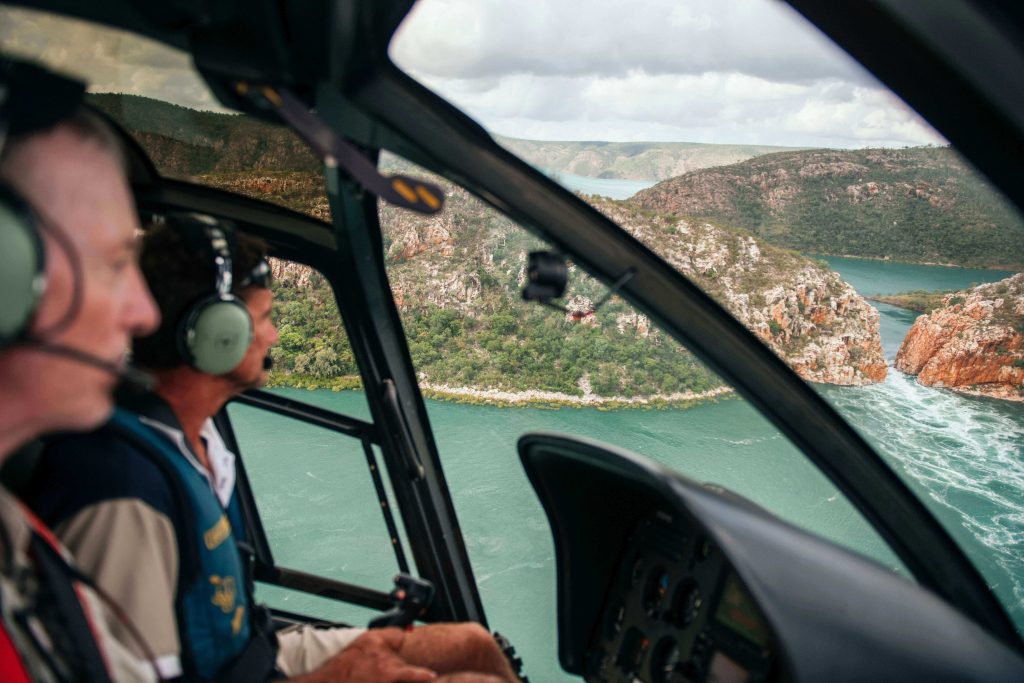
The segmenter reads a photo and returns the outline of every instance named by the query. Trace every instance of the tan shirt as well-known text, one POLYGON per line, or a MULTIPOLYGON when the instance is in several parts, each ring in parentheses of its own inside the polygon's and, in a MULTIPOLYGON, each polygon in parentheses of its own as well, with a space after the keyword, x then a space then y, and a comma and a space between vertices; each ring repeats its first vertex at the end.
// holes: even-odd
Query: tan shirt
MULTIPOLYGON (((139 499, 124 498, 104 501, 87 507, 55 528, 55 533, 74 554, 79 566, 116 600, 145 639, 162 676, 168 678, 182 675, 181 652, 175 609, 179 563, 175 531, 170 518, 139 499)), ((279 634, 278 666, 286 675, 293 676, 312 671, 363 633, 364 629, 339 628, 329 629, 296 628, 279 634)), ((222 505, 226 507, 234 493, 236 455, 228 449, 211 421, 207 421, 202 430, 213 472, 207 472, 191 452, 181 431, 146 417, 145 422, 168 435, 189 462, 206 477, 222 505)), ((136 655, 144 656, 136 647, 136 655)))

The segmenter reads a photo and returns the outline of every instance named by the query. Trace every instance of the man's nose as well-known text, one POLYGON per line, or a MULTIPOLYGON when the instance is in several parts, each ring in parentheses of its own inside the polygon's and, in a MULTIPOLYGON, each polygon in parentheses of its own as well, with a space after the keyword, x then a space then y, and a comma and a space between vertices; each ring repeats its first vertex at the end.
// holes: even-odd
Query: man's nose
POLYGON ((139 269, 136 265, 133 269, 134 273, 129 293, 129 300, 126 312, 126 322, 133 337, 140 337, 149 335, 158 328, 160 321, 160 312, 139 269))

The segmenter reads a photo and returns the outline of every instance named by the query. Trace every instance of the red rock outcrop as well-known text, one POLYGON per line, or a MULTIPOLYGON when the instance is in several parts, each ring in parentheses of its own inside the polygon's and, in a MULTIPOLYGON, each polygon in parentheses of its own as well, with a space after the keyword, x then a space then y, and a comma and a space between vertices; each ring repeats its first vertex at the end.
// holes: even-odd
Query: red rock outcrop
POLYGON ((1024 272, 996 283, 983 285, 967 291, 947 295, 943 300, 943 306, 928 315, 918 318, 904 340, 896 358, 895 366, 898 370, 918 376, 918 381, 925 385, 950 388, 961 392, 1012 400, 1024 400, 1024 272))

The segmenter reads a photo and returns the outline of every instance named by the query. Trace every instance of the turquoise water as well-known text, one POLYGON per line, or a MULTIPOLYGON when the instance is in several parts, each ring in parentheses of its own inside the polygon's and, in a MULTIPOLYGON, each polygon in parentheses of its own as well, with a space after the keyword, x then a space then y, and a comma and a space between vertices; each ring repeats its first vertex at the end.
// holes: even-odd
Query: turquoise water
POLYGON ((650 187, 660 181, 654 180, 634 180, 598 178, 575 175, 563 172, 553 172, 542 169, 562 185, 571 191, 589 195, 597 195, 619 200, 627 199, 639 191, 650 187))
MULTIPOLYGON (((662 462, 695 479, 726 485, 791 521, 866 554, 899 572, 898 563, 831 485, 744 401, 731 399, 687 410, 643 411, 552 410, 474 406, 427 401, 428 411, 491 627, 509 636, 526 662, 526 672, 535 681, 568 680, 556 663, 554 555, 548 524, 517 460, 515 440, 527 430, 553 430, 586 436, 622 446, 662 462)), ((861 388, 818 387, 870 440, 964 546, 1019 623, 1024 622, 1024 555, 1024 406, 966 397, 917 385, 912 379, 893 371, 883 384, 861 388)), ((233 408, 232 413, 278 564, 385 589, 396 567, 359 446, 349 439, 249 409, 233 408)), ((961 287, 964 276, 974 281, 1001 279, 1001 273, 831 258, 832 266, 856 286, 882 292, 961 287)), ((332 605, 304 595, 261 589, 261 595, 280 607, 363 622, 369 612, 332 605)), ((369 415, 362 392, 282 391, 297 398, 364 419, 369 415)), ((890 360, 916 314, 881 304, 883 344, 890 360)))
MULTIPOLYGON (((818 387, 825 397, 868 439, 934 513, 965 550, 1009 611, 1020 631, 1024 632, 1024 404, 967 396, 919 385, 914 379, 891 368, 900 343, 919 313, 881 303, 874 304, 879 311, 883 350, 891 367, 886 380, 879 384, 860 388, 818 387)), ((961 289, 976 284, 1001 280, 1014 272, 960 268, 948 268, 834 257, 825 257, 830 266, 861 293, 892 294, 916 289, 933 290, 961 289)))
POLYGON ((1014 271, 1008 271, 968 268, 940 267, 866 259, 825 256, 816 256, 828 263, 830 268, 836 271, 862 295, 892 294, 915 290, 933 291, 965 288, 978 284, 997 281, 1013 275, 1014 271))

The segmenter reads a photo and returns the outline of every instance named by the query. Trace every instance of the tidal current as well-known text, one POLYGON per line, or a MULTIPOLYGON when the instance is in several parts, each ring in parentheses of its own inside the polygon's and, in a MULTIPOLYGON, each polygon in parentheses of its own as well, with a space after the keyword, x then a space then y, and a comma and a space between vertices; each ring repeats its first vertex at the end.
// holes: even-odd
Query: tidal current
MULTIPOLYGON (((537 429, 581 435, 622 446, 665 464, 693 479, 725 485, 792 522, 878 560, 896 572, 903 572, 898 561, 837 490, 743 400, 729 399, 680 411, 506 408, 427 401, 430 419, 491 628, 509 637, 525 661, 525 671, 535 683, 571 679, 558 667, 556 651, 554 550, 547 521, 520 466, 515 447, 518 436, 537 429)), ((1021 628, 1024 616, 1024 406, 919 386, 913 379, 891 369, 884 383, 862 388, 816 387, 878 450, 943 523, 976 564, 1021 628)), ((230 410, 277 564, 387 591, 397 566, 359 444, 349 438, 237 405, 230 410)), ((922 289, 951 289, 1004 278, 1008 273, 829 258, 829 264, 865 295, 922 289)), ((371 612, 292 592, 261 586, 259 596, 278 608, 364 624, 371 612)), ((284 395, 367 420, 370 414, 362 392, 283 390, 284 395)), ((878 303, 881 315, 883 347, 890 362, 917 313, 878 303)))

